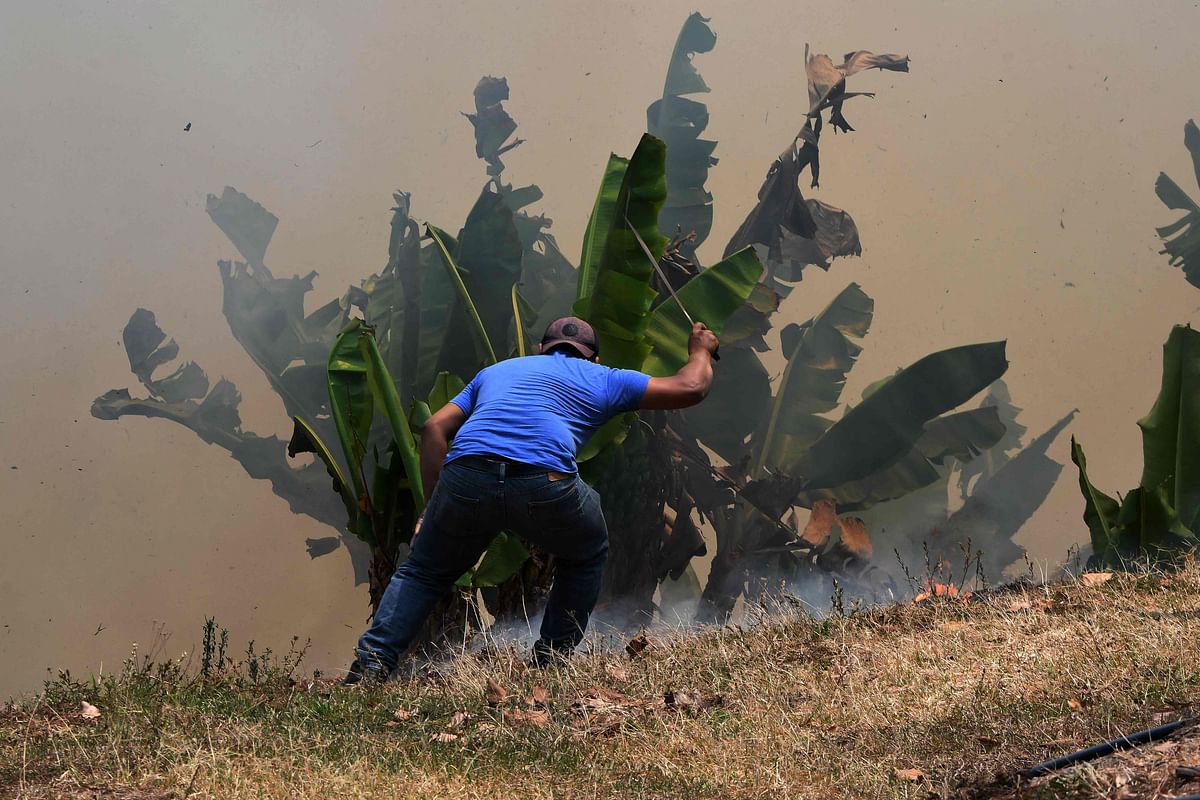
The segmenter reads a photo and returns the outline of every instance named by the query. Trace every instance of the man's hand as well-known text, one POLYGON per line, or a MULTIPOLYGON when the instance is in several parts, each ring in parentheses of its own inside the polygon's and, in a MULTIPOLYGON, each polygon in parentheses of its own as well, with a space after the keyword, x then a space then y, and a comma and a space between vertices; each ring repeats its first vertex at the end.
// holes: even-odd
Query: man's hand
POLYGON ((694 323, 688 344, 689 360, 675 375, 668 378, 651 377, 640 404, 641 409, 680 409, 695 405, 702 401, 710 389, 713 377, 712 361, 719 344, 717 337, 702 323, 694 323))
POLYGON ((699 350, 705 350, 711 355, 715 354, 719 346, 719 342, 715 334, 702 322, 696 322, 693 326, 689 339, 688 346, 689 357, 699 350))

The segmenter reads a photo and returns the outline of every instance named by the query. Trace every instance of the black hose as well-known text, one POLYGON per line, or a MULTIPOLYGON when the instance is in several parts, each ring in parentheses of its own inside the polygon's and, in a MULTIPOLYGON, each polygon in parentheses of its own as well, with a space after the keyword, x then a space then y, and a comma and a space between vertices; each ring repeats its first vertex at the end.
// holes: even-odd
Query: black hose
POLYGON ((1029 779, 1039 777, 1072 765, 1096 759, 1117 751, 1164 739, 1181 728, 1196 722, 1196 718, 1188 718, 1117 738, 1055 759, 1037 764, 1018 773, 1021 779, 1029 779))

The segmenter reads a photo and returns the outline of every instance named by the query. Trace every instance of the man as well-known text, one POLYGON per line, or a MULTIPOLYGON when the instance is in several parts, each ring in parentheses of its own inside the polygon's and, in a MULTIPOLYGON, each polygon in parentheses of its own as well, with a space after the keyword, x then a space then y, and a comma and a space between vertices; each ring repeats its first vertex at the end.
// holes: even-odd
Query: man
POLYGON ((614 415, 637 409, 679 409, 698 404, 709 392, 713 376, 712 355, 718 347, 717 337, 701 323, 693 325, 687 363, 671 378, 654 378, 636 371, 600 366, 597 339, 589 323, 570 316, 549 324, 536 356, 506 360, 481 370, 464 390, 429 419, 422 429, 420 467, 427 505, 408 560, 395 571, 369 629, 361 636, 346 684, 385 680, 423 627, 431 608, 460 576, 472 567, 500 530, 509 531, 555 555, 556 572, 533 655, 537 664, 571 652, 582 638, 598 596, 608 549, 607 532, 598 494, 579 478, 575 455, 584 442, 614 415))

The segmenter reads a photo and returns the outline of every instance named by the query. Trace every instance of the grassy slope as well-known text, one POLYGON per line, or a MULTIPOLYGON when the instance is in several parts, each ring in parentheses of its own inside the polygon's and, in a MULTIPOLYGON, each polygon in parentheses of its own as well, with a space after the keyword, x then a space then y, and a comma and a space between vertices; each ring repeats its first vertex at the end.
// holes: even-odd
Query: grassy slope
MULTIPOLYGON (((207 681, 181 678, 176 667, 139 667, 94 686, 61 681, 43 695, 0 711, 0 796, 137 797, 598 797, 900 797, 1013 795, 996 774, 1182 715, 1182 707, 1200 706, 1200 568, 1172 576, 1120 576, 1100 585, 1011 588, 965 603, 955 600, 887 608, 821 622, 802 617, 778 619, 749 630, 726 628, 655 645, 637 659, 613 655, 583 657, 549 672, 526 670, 512 651, 460 658, 445 672, 371 690, 344 690, 316 680, 289 681, 270 669, 253 684, 244 673, 207 681), (495 705, 486 701, 489 677, 510 694, 495 705), (102 716, 88 721, 78 713, 82 699, 95 704, 102 716), (548 690, 544 706, 531 696, 536 685, 548 690)), ((1113 788, 1094 770, 1072 772, 1032 791, 1042 796, 1105 796, 1113 788)))

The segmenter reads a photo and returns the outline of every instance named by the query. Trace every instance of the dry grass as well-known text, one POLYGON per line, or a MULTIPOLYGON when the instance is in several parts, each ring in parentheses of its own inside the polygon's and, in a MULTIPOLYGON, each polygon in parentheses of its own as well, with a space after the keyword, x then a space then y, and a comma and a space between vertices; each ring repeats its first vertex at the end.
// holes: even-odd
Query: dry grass
POLYGON ((1167 763, 1197 750, 1179 742, 1175 757, 1164 749, 1117 757, 1022 787, 1010 779, 1016 768, 1180 716, 1200 701, 1200 569, 1193 566, 1176 575, 1118 576, 1104 583, 1008 588, 965 603, 947 599, 819 620, 799 616, 774 619, 750 629, 724 628, 657 642, 636 659, 611 654, 580 657, 561 669, 528 670, 511 650, 458 658, 446 670, 373 690, 341 689, 318 680, 290 684, 278 673, 197 681, 171 667, 137 668, 95 685, 60 681, 39 697, 0 712, 0 796, 140 798, 201 796, 266 798, 527 797, 757 798, 1071 796, 1076 797, 1171 796, 1187 784, 1167 763), (77 711, 85 698, 101 710, 99 719, 84 720, 77 711), (1151 758, 1155 766, 1138 771, 1136 758, 1151 758))

